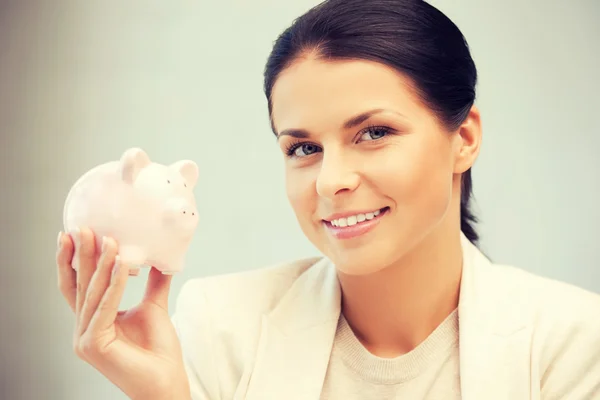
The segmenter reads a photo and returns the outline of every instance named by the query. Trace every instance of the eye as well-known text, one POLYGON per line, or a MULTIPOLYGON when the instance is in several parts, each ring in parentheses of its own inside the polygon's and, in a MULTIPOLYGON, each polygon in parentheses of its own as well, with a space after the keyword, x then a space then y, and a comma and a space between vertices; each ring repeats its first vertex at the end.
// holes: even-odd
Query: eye
POLYGON ((360 139, 361 140, 371 141, 380 139, 390 133, 390 129, 386 127, 380 126, 370 126, 361 132, 360 139))
POLYGON ((169 180, 167 180, 167 183, 170 184, 172 182, 169 180))
POLYGON ((184 187, 188 188, 187 187, 187 184, 185 183, 184 182, 184 187))
POLYGON ((286 150, 286 154, 291 157, 297 157, 299 158, 311 155, 320 151, 320 147, 314 144, 308 143, 303 143, 293 143, 288 146, 286 150))

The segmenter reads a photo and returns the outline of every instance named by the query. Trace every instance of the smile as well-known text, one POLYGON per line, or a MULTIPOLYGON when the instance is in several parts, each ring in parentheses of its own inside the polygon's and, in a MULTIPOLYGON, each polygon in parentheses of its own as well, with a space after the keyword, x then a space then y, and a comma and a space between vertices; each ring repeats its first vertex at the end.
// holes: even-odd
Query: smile
POLYGON ((362 235, 373 229, 379 222, 384 215, 389 211, 389 207, 384 207, 384 208, 363 214, 359 214, 324 222, 330 233, 335 237, 339 239, 348 239, 362 235))
POLYGON ((361 223, 365 221, 374 219, 376 217, 381 213, 383 209, 379 209, 372 212, 361 214, 354 215, 329 221, 333 226, 338 227, 343 227, 356 225, 357 223, 361 223))

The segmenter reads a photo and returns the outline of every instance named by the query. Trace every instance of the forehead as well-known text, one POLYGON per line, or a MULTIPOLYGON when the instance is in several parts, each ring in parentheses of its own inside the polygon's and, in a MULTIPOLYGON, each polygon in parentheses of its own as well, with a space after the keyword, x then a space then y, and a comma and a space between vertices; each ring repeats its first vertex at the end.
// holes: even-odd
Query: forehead
POLYGON ((324 61, 311 58, 298 60, 279 75, 272 92, 272 117, 275 128, 279 131, 290 128, 299 128, 322 127, 329 124, 336 124, 352 115, 358 114, 368 109, 383 108, 395 110, 406 115, 418 113, 422 107, 409 79, 386 65, 374 62, 361 60, 339 61, 324 61))

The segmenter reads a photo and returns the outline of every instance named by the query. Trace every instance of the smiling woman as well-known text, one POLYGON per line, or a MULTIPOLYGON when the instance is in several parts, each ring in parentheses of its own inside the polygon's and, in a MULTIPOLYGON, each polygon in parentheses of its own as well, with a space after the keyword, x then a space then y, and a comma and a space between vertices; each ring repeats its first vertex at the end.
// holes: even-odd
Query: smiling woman
POLYGON ((477 71, 462 33, 444 14, 422 0, 328 0, 299 17, 277 40, 266 65, 264 85, 273 132, 285 161, 286 193, 303 233, 325 257, 298 261, 256 271, 191 280, 182 288, 172 326, 165 308, 170 280, 152 272, 144 302, 121 319, 116 310, 127 274, 127 267, 108 280, 117 246, 109 241, 94 280, 89 283, 96 264, 85 256, 94 234, 84 230, 76 237, 79 272, 76 279, 71 267, 74 246, 68 235, 60 236, 58 259, 63 292, 76 312, 88 316, 78 326, 78 353, 133 398, 254 399, 490 399, 587 399, 600 398, 600 295, 507 266, 493 264, 477 247, 476 219, 469 208, 472 168, 478 156, 482 137, 480 114, 474 103, 477 71))

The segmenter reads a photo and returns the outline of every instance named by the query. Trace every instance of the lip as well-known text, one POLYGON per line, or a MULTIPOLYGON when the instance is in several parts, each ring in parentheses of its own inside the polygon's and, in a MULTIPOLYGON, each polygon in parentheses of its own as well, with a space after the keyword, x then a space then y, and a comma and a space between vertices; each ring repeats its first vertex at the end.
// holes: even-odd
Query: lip
MULTIPOLYGON (((377 216, 372 219, 361 222, 351 226, 342 227, 338 227, 334 226, 328 221, 323 221, 325 226, 331 235, 337 239, 349 239, 357 237, 363 235, 372 230, 378 225, 382 218, 388 214, 390 208, 385 207, 381 213, 377 216)), ((345 214, 348 216, 354 215, 356 214, 345 214)), ((342 218, 341 217, 337 217, 332 219, 342 218)))
POLYGON ((354 211, 339 213, 333 214, 322 220, 328 223, 334 220, 341 218, 346 218, 354 215, 372 213, 379 210, 380 211, 388 207, 385 207, 377 209, 372 209, 360 211, 354 211))

